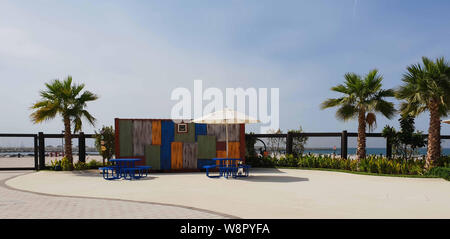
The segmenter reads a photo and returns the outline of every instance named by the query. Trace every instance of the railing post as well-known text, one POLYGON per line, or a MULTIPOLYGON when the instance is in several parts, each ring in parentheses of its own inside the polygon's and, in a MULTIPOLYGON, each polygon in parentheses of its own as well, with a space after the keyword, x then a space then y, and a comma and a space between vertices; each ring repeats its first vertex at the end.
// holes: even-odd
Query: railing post
POLYGON ((39 168, 40 170, 45 169, 45 141, 43 132, 39 132, 38 134, 39 152, 39 168))
POLYGON ((79 150, 78 149, 79 158, 79 162, 85 162, 86 156, 85 141, 85 137, 84 132, 80 132, 79 135, 79 140, 78 144, 79 150))
POLYGON ((289 132, 287 133, 286 146, 286 154, 292 154, 293 144, 293 137, 291 133, 289 132))
POLYGON ((36 134, 34 137, 34 156, 35 166, 35 170, 38 171, 39 169, 39 163, 38 159, 39 161, 38 152, 39 152, 38 147, 38 137, 36 134))
POLYGON ((345 129, 343 132, 342 130, 341 141, 341 157, 345 159, 347 159, 348 147, 347 149, 348 145, 348 137, 347 132, 345 129))
POLYGON ((387 158, 391 158, 392 156, 392 147, 391 140, 388 136, 386 139, 386 156, 387 158))

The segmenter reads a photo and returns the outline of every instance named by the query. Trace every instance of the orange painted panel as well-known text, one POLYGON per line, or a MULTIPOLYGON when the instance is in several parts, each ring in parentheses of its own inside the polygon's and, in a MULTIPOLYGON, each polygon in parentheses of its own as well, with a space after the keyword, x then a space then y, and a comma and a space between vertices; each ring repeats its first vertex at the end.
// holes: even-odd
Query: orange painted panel
MULTIPOLYGON (((231 158, 240 159, 240 142, 228 142, 228 158, 231 158)), ((216 157, 219 158, 227 158, 227 155, 226 150, 217 150, 216 153, 216 157)), ((220 161, 216 161, 217 166, 218 165, 220 161)))
POLYGON ((152 121, 152 145, 161 145, 161 121, 159 120, 156 120, 152 121))
MULTIPOLYGON (((226 158, 226 151, 224 150, 217 150, 216 153, 216 157, 219 158, 226 158)), ((220 161, 216 161, 216 165, 219 165, 220 163, 220 161)))
POLYGON ((181 142, 172 142, 171 145, 171 169, 182 169, 183 167, 183 143, 181 142))
POLYGON ((234 158, 239 159, 240 157, 240 142, 228 142, 228 157, 230 158, 234 158))

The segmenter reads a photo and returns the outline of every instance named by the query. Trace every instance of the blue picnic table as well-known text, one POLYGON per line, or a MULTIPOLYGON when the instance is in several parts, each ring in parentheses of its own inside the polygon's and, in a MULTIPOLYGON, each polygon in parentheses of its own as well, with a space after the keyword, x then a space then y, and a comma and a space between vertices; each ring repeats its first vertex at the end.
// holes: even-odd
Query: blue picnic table
POLYGON ((103 178, 107 180, 119 179, 121 178, 129 180, 135 179, 139 179, 143 177, 148 177, 148 170, 151 169, 151 166, 135 166, 135 162, 139 161, 141 159, 131 158, 119 158, 115 159, 108 160, 114 164, 110 166, 98 168, 103 172, 103 178))
POLYGON ((206 176, 210 177, 211 178, 217 178, 222 176, 226 178, 230 176, 234 178, 241 177, 248 177, 249 175, 249 170, 251 167, 250 165, 246 165, 239 163, 243 160, 235 158, 234 158, 213 158, 214 161, 219 162, 219 164, 211 165, 206 165, 202 167, 206 169, 206 176), (216 176, 210 175, 209 169, 218 168, 219 170, 219 175, 214 175, 216 176))

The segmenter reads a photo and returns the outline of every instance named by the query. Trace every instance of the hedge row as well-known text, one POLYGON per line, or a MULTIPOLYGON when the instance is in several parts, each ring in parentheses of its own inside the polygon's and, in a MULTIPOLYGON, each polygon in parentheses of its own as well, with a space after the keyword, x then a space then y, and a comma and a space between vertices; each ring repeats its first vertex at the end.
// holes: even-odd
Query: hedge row
MULTIPOLYGON (((369 156, 365 159, 357 160, 335 158, 327 156, 322 156, 304 155, 299 157, 295 157, 291 155, 287 155, 279 158, 273 157, 247 157, 247 163, 255 167, 286 167, 309 168, 319 168, 338 169, 359 172, 364 172, 384 174, 422 175, 426 173, 424 169, 425 161, 420 159, 414 160, 389 159, 384 157, 376 156, 369 156)), ((436 166, 448 166, 450 161, 450 157, 442 157, 436 166)))

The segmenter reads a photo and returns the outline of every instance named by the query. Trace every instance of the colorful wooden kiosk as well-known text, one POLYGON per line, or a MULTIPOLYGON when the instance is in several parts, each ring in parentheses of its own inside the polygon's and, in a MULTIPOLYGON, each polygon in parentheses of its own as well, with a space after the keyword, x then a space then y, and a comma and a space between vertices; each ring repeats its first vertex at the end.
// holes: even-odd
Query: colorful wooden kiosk
MULTIPOLYGON (((151 166, 153 170, 166 171, 199 171, 205 165, 209 165, 217 163, 211 159, 226 157, 226 136, 225 125, 219 124, 215 124, 177 123, 170 119, 125 119, 115 118, 115 146, 116 158, 135 158, 140 159, 135 165, 144 165, 151 166)), ((245 159, 245 124, 238 124, 234 125, 228 125, 229 148, 228 157, 245 159)))

